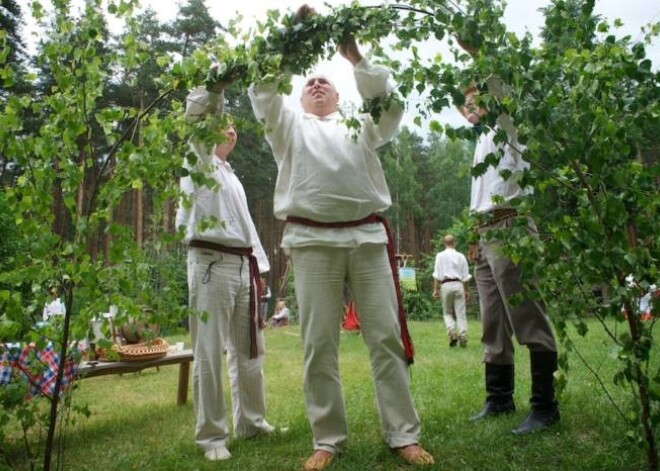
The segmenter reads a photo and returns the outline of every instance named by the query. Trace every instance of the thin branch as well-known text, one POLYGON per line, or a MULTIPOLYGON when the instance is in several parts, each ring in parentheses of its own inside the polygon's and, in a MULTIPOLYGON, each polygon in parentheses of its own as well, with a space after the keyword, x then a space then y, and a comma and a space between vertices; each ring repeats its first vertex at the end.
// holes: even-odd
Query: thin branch
POLYGON ((93 183, 92 189, 90 193, 90 203, 88 207, 90 213, 94 205, 95 200, 98 194, 99 184, 101 177, 105 172, 105 170, 111 159, 118 150, 120 145, 127 139, 129 135, 135 132, 134 130, 144 116, 148 115, 155 106, 174 91, 174 87, 160 94, 142 113, 141 112, 125 130, 110 150, 101 168, 98 173, 99 177, 93 183))
MULTIPOLYGON (((589 365, 584 357, 571 339, 573 349, 584 365, 593 375, 610 402, 619 415, 625 423, 626 418, 624 413, 619 407, 616 403, 598 374, 593 368, 589 365)), ((566 336, 570 339, 568 332, 566 336)))
POLYGON ((574 160, 570 160, 569 164, 576 174, 585 188, 587 189, 587 194, 588 198, 591 203, 595 213, 598 219, 600 224, 603 225, 602 217, 599 211, 599 206, 595 198, 595 193, 584 173, 581 169, 578 162, 574 160))

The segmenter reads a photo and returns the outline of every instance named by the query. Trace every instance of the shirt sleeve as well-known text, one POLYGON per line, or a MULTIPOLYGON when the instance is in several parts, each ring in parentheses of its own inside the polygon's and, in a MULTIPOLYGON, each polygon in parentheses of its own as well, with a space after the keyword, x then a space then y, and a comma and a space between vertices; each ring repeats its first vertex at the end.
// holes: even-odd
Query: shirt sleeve
MULTIPOLYGON (((366 100, 384 96, 390 93, 395 93, 395 87, 389 80, 390 74, 389 70, 381 66, 377 66, 370 64, 365 58, 354 67, 354 73, 358 91, 362 98, 366 100)), ((377 123, 375 123, 372 117, 368 115, 363 115, 362 122, 365 135, 373 148, 377 148, 388 142, 393 138, 397 131, 402 118, 404 110, 401 101, 398 100, 391 103, 388 109, 383 111, 377 123)))
POLYGON ((269 262, 259 238, 255 228, 254 224, 250 224, 251 239, 254 241, 253 246, 253 252, 257 260, 259 268, 259 273, 262 274, 270 271, 270 266, 269 262))
POLYGON ((197 121, 204 118, 209 113, 219 116, 223 114, 224 110, 224 91, 219 94, 208 91, 205 86, 199 86, 192 90, 188 95, 186 99, 186 104, 185 117, 190 121, 197 121))
MULTIPOLYGON (((188 95, 186 99, 186 104, 185 117, 190 122, 196 122, 202 120, 206 115, 211 114, 215 116, 221 116, 224 111, 224 91, 218 94, 208 91, 203 85, 192 90, 188 95)), ((192 150, 198 158, 205 164, 210 164, 212 159, 211 151, 204 143, 191 139, 190 144, 192 150)))
MULTIPOLYGON (((196 122, 201 120, 208 114, 221 115, 224 110, 224 92, 218 94, 210 92, 203 86, 199 86, 192 90, 187 96, 186 101, 185 118, 190 122, 196 122)), ((190 149, 198 160, 194 165, 191 165, 188 160, 184 160, 183 166, 188 172, 199 171, 201 165, 203 166, 210 165, 212 160, 212 155, 209 149, 201 142, 190 139, 189 143, 190 149)), ((187 226, 191 220, 192 214, 192 207, 188 205, 184 205, 183 201, 179 201, 175 218, 175 227, 187 226)), ((181 193, 189 196, 193 194, 195 190, 194 184, 190 176, 183 176, 180 180, 180 189, 181 193)))
POLYGON ((255 83, 251 84, 248 90, 248 94, 256 119, 265 123, 265 136, 273 151, 276 160, 280 158, 284 153, 288 142, 287 135, 288 137, 295 118, 295 111, 285 106, 283 97, 278 91, 279 82, 269 82, 267 83, 255 83))
POLYGON ((432 276, 435 280, 440 280, 438 270, 439 254, 437 254, 435 259, 434 266, 434 270, 432 276))

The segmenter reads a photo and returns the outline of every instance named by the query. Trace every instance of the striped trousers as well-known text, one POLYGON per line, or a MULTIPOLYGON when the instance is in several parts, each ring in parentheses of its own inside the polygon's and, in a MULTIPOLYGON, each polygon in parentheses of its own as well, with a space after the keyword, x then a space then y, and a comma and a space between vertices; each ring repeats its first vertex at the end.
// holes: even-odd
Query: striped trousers
MULTIPOLYGON (((196 417, 195 441, 205 452, 227 444, 229 432, 222 380, 223 353, 226 347, 229 380, 233 407, 233 427, 236 438, 253 436, 268 424, 265 420, 265 398, 263 374, 263 355, 250 360, 250 321, 249 297, 250 289, 248 257, 222 253, 200 248, 189 248, 187 265, 189 296, 189 307, 200 313, 190 317, 189 322, 194 356, 193 371, 193 401, 196 417)), ((258 330, 257 337, 259 353, 264 351, 263 333, 258 330)))
POLYGON ((409 388, 408 368, 401 338, 397 301, 389 259, 385 245, 365 244, 355 248, 313 247, 291 248, 291 257, 294 270, 296 294, 299 309, 304 353, 304 389, 307 412, 314 438, 313 447, 335 453, 345 447, 348 433, 344 400, 339 375, 339 358, 340 325, 343 315, 343 295, 345 283, 350 288, 360 320, 362 336, 368 348, 383 436, 390 447, 400 447, 417 443, 421 429, 409 388))

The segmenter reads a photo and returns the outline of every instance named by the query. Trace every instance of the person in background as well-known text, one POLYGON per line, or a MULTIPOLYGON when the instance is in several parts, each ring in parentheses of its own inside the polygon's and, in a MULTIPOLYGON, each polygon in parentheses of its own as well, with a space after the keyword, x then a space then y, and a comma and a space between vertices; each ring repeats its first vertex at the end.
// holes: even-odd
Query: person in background
POLYGON ((259 312, 261 317, 262 323, 266 321, 268 314, 269 305, 272 294, 268 284, 265 276, 262 276, 260 280, 261 289, 260 290, 261 293, 259 305, 259 312))
MULTIPOLYGON (((207 459, 213 461, 230 459, 231 455, 227 448, 229 433, 222 378, 223 352, 226 348, 233 409, 233 427, 235 438, 248 438, 261 433, 272 433, 276 429, 265 420, 266 407, 263 372, 264 342, 258 310, 259 273, 267 272, 270 267, 250 215, 244 189, 227 159, 237 143, 237 132, 233 124, 221 130, 222 136, 210 149, 200 140, 190 140, 194 163, 186 162, 189 172, 180 182, 183 197, 177 212, 176 225, 184 230, 183 242, 189 247, 187 262, 189 297, 189 307, 200 313, 189 318, 194 361, 192 378, 194 411, 196 415, 195 442, 204 452, 207 459), (197 182, 190 177, 193 172, 202 173, 215 184, 197 182), (209 226, 209 218, 215 218, 219 223, 209 226)), ((202 86, 193 90, 187 97, 186 116, 190 121, 201 120, 209 113, 222 117, 225 84, 220 83, 208 88, 202 86)))
MULTIPOLYGON (((519 215, 512 205, 513 200, 527 196, 531 191, 518 185, 518 178, 528 166, 521 153, 524 149, 517 141, 517 133, 508 116, 501 115, 498 126, 508 135, 507 143, 496 143, 495 137, 498 129, 478 129, 479 135, 475 150, 473 166, 483 163, 488 155, 503 153, 496 167, 490 165, 483 175, 474 178, 472 182, 470 210, 477 224, 474 229, 478 242, 470 244, 468 257, 475 263, 475 278, 480 300, 480 309, 483 327, 482 343, 484 348, 485 378, 487 398, 482 410, 469 419, 475 422, 514 411, 514 353, 513 336, 529 349, 532 383, 531 410, 523 422, 512 433, 524 434, 548 428, 560 419, 553 383, 558 358, 555 337, 544 306, 526 293, 522 281, 522 272, 516 263, 502 253, 503 241, 490 235, 495 231, 506 231, 513 227, 519 215), (513 296, 521 298, 514 303, 510 301, 513 296), (511 175, 504 179, 503 172, 511 175)), ((465 91, 466 99, 461 112, 472 126, 478 127, 487 110, 475 104, 476 87, 470 87, 465 91)), ((500 79, 494 78, 488 83, 494 94, 503 89, 500 79)), ((532 235, 538 233, 532 219, 525 219, 526 226, 532 235)))
POLYGON ((289 308, 286 305, 286 301, 283 299, 279 299, 276 305, 274 314, 270 320, 270 327, 283 327, 289 324, 290 312, 289 308))
MULTIPOLYGON (((265 123, 266 138, 272 149, 278 168, 274 199, 274 216, 286 221, 281 247, 290 254, 295 274, 296 293, 304 352, 303 380, 307 413, 313 434, 313 452, 304 465, 305 471, 318 471, 326 468, 336 454, 346 447, 348 432, 342 388, 339 375, 338 354, 344 285, 348 284, 360 316, 363 337, 369 350, 382 431, 388 446, 407 462, 416 465, 431 465, 435 459, 419 445, 421 427, 409 388, 408 364, 412 361, 412 345, 407 328, 404 311, 400 309, 397 276, 393 263, 385 220, 377 214, 391 206, 391 199, 377 151, 393 137, 398 128, 403 112, 401 104, 396 102, 383 110, 377 123, 368 115, 361 116, 361 128, 357 135, 347 127, 338 110, 339 94, 330 78, 322 75, 312 75, 306 79, 301 96, 302 111, 286 106, 275 82, 254 83, 250 86, 249 95, 255 116, 265 123)), ((338 48, 340 54, 352 64, 358 90, 365 99, 385 96, 395 89, 388 83, 389 71, 373 65, 362 56, 352 36, 347 36, 338 48)), ((316 12, 304 4, 297 12, 295 21, 304 21, 316 12)))
POLYGON ((63 317, 66 313, 66 306, 61 300, 59 296, 59 290, 54 287, 49 290, 51 300, 45 304, 42 313, 42 318, 43 322, 48 322, 56 316, 61 316, 63 317))
POLYGON ((449 346, 454 348, 458 342, 464 349, 467 345, 468 327, 466 313, 466 304, 469 300, 469 282, 471 278, 466 257, 455 249, 455 237, 448 233, 443 239, 445 249, 436 255, 433 276, 433 298, 441 298, 443 313, 443 317, 449 339, 449 346))

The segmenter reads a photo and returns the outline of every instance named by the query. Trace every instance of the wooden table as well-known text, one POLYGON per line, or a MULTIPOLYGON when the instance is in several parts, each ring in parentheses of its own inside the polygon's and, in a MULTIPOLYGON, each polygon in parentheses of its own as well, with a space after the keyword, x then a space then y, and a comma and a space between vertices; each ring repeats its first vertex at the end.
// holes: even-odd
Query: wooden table
POLYGON ((78 368, 77 377, 81 379, 108 375, 138 372, 144 369, 174 364, 179 364, 179 372, 177 394, 177 405, 185 405, 187 401, 190 365, 193 359, 193 354, 191 349, 169 353, 163 357, 155 359, 141 361, 93 362, 85 362, 78 368))

